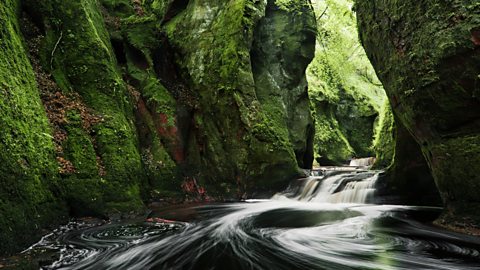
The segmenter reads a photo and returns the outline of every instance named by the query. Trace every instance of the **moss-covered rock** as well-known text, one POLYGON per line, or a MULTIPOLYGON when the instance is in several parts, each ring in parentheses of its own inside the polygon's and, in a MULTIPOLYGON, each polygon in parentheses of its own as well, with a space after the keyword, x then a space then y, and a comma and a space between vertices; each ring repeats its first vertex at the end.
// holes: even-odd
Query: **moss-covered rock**
POLYGON ((0 5, 0 155, 0 254, 12 251, 28 244, 41 227, 58 224, 59 218, 66 214, 66 208, 57 197, 61 194, 51 192, 58 189, 58 170, 55 160, 54 149, 51 130, 39 96, 33 70, 28 58, 19 26, 18 20, 20 12, 19 1, 9 0, 0 5))
MULTIPOLYGON (((289 116, 285 116, 285 110, 259 101, 255 85, 250 54, 256 25, 265 14, 266 3, 262 1, 240 0, 218 2, 200 1, 190 1, 183 11, 176 16, 164 26, 168 37, 176 54, 176 61, 189 88, 198 94, 198 104, 193 111, 194 125, 191 130, 187 149, 189 162, 196 171, 200 185, 207 185, 207 192, 221 194, 232 194, 242 197, 245 191, 268 189, 284 185, 287 180, 298 174, 297 162, 285 121, 289 116)), ((290 49, 300 49, 296 43, 290 49)), ((293 11, 289 16, 300 16, 293 11)), ((312 12, 307 7, 304 12, 312 12)), ((303 21, 299 20, 300 25, 304 25, 303 21)))
POLYGON ((446 215, 462 222, 479 224, 478 213, 480 202, 478 165, 480 150, 478 146, 480 129, 478 122, 480 118, 479 84, 480 62, 480 4, 476 1, 434 1, 430 0, 414 1, 376 1, 368 0, 356 2, 361 40, 386 89, 395 113, 420 146, 432 172, 439 190, 447 207, 446 215))
POLYGON ((313 57, 315 29, 314 15, 309 1, 277 1, 237 0, 224 1, 90 0, 68 1, 52 0, 42 1, 26 0, 22 1, 23 34, 28 40, 24 45, 17 21, 21 13, 18 1, 9 0, 1 6, 0 77, 1 160, 4 165, 0 170, 0 213, 4 218, 0 222, 0 253, 31 241, 34 232, 67 213, 74 216, 94 215, 99 216, 143 210, 142 199, 176 197, 187 194, 187 198, 242 198, 256 191, 274 191, 284 187, 288 180, 301 174, 299 167, 311 167, 313 127, 304 70, 313 57), (13 234, 21 231, 23 236, 14 239, 13 234))
POLYGON ((375 165, 378 168, 385 168, 386 172, 381 177, 376 195, 380 203, 411 205, 441 206, 441 199, 428 165, 421 151, 420 147, 403 125, 392 113, 388 100, 387 99, 385 112, 383 115, 379 125, 382 129, 375 141, 375 149, 377 153, 377 161, 375 165))
POLYGON ((141 155, 149 185, 144 188, 148 195, 153 195, 155 199, 165 199, 165 197, 179 196, 180 192, 182 173, 179 166, 185 168, 185 143, 190 124, 192 100, 188 100, 186 88, 177 72, 171 56, 172 52, 166 38, 161 29, 166 16, 173 16, 175 12, 170 9, 177 9, 177 6, 170 6, 172 1, 146 1, 142 2, 128 1, 106 1, 101 1, 104 8, 103 13, 111 37, 114 50, 123 76, 129 85, 129 89, 135 98, 135 123, 139 137, 141 155))
POLYGON ((283 137, 291 142, 299 165, 303 168, 310 168, 313 160, 313 147, 314 125, 307 88, 308 88, 305 73, 306 68, 313 58, 315 49, 316 26, 314 14, 309 1, 276 1, 270 0, 267 4, 265 17, 259 23, 255 30, 253 47, 251 52, 252 69, 255 82, 256 94, 268 118, 273 119, 283 137))
MULTIPOLYGON (((139 190, 140 182, 145 179, 138 146, 138 141, 135 127, 132 100, 118 70, 116 60, 98 3, 92 0, 72 2, 57 1, 27 2, 27 8, 34 14, 42 18, 45 35, 42 58, 43 66, 52 73, 56 82, 64 92, 75 92, 79 94, 87 106, 102 117, 102 121, 92 126, 91 138, 78 127, 73 126, 75 116, 71 115, 70 120, 71 124, 66 127, 67 135, 72 137, 66 141, 66 154, 78 168, 77 173, 87 170, 83 176, 94 177, 100 184, 90 186, 99 188, 91 192, 103 195, 107 212, 137 210, 142 207, 139 190), (101 164, 104 172, 99 174, 99 168, 94 169, 101 164), (97 155, 100 164, 96 163, 97 155), (78 153, 82 148, 84 153, 78 153)), ((74 194, 66 194, 67 198, 78 197, 74 194)), ((67 188, 67 191, 75 192, 75 189, 67 188)), ((65 181, 66 186, 74 180, 65 181)))
POLYGON ((395 154, 395 147, 396 137, 395 135, 396 129, 394 117, 390 103, 388 99, 385 99, 384 103, 381 109, 381 113, 378 120, 377 131, 375 132, 375 136, 373 144, 373 148, 376 154, 376 158, 375 167, 380 168, 387 168, 391 166, 393 162, 395 154))
POLYGON ((315 144, 316 160, 323 165, 335 165, 342 164, 353 157, 365 157, 373 155, 372 144, 378 119, 383 101, 386 97, 381 84, 378 80, 373 69, 360 44, 356 32, 355 14, 351 10, 353 1, 349 0, 335 1, 314 1, 315 11, 318 17, 318 33, 315 57, 308 70, 308 77, 313 106, 316 113, 316 127, 315 144))

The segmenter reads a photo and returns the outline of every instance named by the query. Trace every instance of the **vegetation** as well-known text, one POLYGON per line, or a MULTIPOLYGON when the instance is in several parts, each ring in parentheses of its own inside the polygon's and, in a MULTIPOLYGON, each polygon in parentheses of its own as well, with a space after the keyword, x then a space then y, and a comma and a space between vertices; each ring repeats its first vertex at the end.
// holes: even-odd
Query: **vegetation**
POLYGON ((316 158, 319 163, 324 165, 344 163, 353 157, 365 157, 374 155, 372 144, 385 96, 384 91, 357 37, 355 15, 352 10, 353 1, 346 0, 338 1, 313 1, 317 18, 318 30, 316 55, 308 70, 309 90, 316 114, 316 125, 315 146, 316 158))
POLYGON ((327 0, 231 0, 227 1, 141 0, 5 0, 0 7, 0 187, 0 254, 11 253, 31 243, 42 228, 65 221, 68 217, 93 216, 104 218, 142 215, 148 202, 205 201, 267 197, 312 167, 314 157, 319 165, 340 165, 355 157, 377 156, 376 168, 388 168, 384 182, 388 195, 398 195, 415 204, 439 204, 438 189, 447 209, 438 224, 456 223, 465 226, 480 224, 480 201, 478 168, 480 153, 479 136, 480 4, 473 0, 434 1, 430 0, 379 1, 327 0))
POLYGON ((42 105, 38 92, 33 69, 29 61, 17 18, 19 11, 19 1, 10 0, 0 6, 0 131, 0 188, 0 239, 1 245, 0 252, 11 251, 18 247, 25 246, 38 232, 38 228, 57 224, 67 214, 65 205, 60 200, 59 180, 57 166, 55 160, 52 131, 48 123, 48 119, 42 105))
MULTIPOLYGON (((303 64, 297 65, 292 82, 298 84, 285 89, 272 89, 283 95, 292 89, 305 106, 296 108, 297 103, 283 103, 288 109, 281 111, 281 104, 271 104, 257 96, 257 82, 252 70, 251 53, 255 34, 261 34, 257 27, 266 14, 266 10, 278 7, 274 0, 267 3, 249 0, 237 0, 226 3, 207 3, 174 1, 84 0, 69 2, 55 0, 41 1, 25 0, 21 2, 12 0, 0 6, 2 14, 1 37, 1 137, 0 159, 4 164, 0 172, 0 212, 2 219, 0 226, 1 252, 7 252, 25 245, 39 229, 66 217, 90 215, 104 217, 142 213, 146 200, 202 200, 244 197, 255 192, 272 192, 300 174, 299 166, 310 167, 312 158, 312 119, 306 91, 305 68, 313 56, 314 38, 307 39, 299 45, 294 37, 284 57, 293 59, 304 46, 310 46, 310 53, 305 54, 303 64), (297 119, 307 115, 307 121, 301 124, 297 119), (22 238, 14 242, 14 235, 22 234, 22 238), (298 133, 288 130, 296 124, 298 133)), ((313 11, 306 0, 281 12, 283 26, 303 17, 294 30, 310 29, 307 37, 315 34, 313 11)), ((272 42, 280 43, 283 36, 272 36, 272 42)))

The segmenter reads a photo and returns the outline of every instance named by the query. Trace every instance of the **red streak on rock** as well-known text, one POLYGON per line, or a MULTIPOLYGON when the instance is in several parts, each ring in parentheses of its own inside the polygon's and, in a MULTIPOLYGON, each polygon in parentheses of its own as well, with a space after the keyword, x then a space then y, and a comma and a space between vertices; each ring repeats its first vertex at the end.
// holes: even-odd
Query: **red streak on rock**
POLYGON ((471 34, 472 34, 471 40, 474 44, 476 46, 480 46, 480 30, 472 30, 471 34))
POLYGON ((175 223, 175 221, 171 220, 164 219, 160 218, 149 218, 145 220, 147 221, 145 222, 158 223, 175 223))

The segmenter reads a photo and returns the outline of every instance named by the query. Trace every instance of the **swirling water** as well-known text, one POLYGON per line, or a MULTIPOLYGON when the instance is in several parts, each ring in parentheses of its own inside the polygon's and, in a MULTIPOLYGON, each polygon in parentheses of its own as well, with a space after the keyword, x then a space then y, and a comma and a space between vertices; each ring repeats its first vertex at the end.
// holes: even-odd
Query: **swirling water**
MULTIPOLYGON (((318 199, 323 196, 332 196, 338 201, 337 193, 350 189, 372 188, 369 184, 359 182, 359 188, 352 184, 331 181, 328 185, 338 185, 334 193, 319 195, 326 190, 325 179, 316 179, 322 181, 312 191, 312 181, 306 181, 294 188, 269 200, 254 200, 240 203, 214 204, 182 208, 191 214, 188 218, 177 216, 181 221, 172 221, 157 219, 152 222, 119 223, 95 226, 72 223, 45 237, 30 249, 47 249, 55 251, 59 258, 42 269, 340 269, 480 269, 480 239, 443 230, 428 224, 442 210, 437 208, 382 205, 372 205, 355 202, 350 195, 344 197, 351 203, 331 203, 328 198, 318 199)), ((371 181, 375 179, 371 174, 365 174, 364 180, 371 181)), ((352 197, 364 199, 369 197, 362 195, 352 197)))

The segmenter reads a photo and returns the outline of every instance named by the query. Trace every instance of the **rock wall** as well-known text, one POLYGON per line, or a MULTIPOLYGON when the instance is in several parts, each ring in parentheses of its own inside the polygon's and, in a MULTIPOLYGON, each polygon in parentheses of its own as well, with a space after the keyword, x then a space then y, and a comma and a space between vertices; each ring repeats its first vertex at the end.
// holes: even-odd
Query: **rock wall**
MULTIPOLYGON (((291 74, 283 74, 279 79, 283 85, 262 85, 267 70, 251 70, 262 65, 260 61, 252 62, 251 53, 257 26, 260 22, 259 31, 273 20, 278 20, 278 26, 285 24, 281 20, 293 22, 292 27, 307 30, 296 32, 297 37, 286 39, 286 35, 273 36, 271 41, 277 44, 284 42, 287 46, 283 56, 289 59, 298 55, 306 57, 304 67, 312 57, 308 51, 313 45, 307 45, 307 52, 298 52, 309 40, 304 40, 304 33, 311 31, 314 20, 300 19, 306 14, 313 14, 308 1, 283 1, 269 2, 261 1, 232 0, 223 2, 192 1, 176 16, 165 24, 166 33, 175 53, 175 62, 179 68, 188 88, 196 94, 197 103, 192 112, 193 122, 188 139, 187 162, 196 175, 195 179, 199 185, 205 185, 210 194, 236 194, 243 197, 253 190, 265 191, 272 188, 280 188, 288 179, 298 175, 298 164, 308 168, 311 153, 306 142, 311 134, 307 127, 311 122, 309 108, 296 108, 295 100, 287 104, 283 98, 269 100, 266 95, 270 92, 277 91, 274 95, 278 97, 290 95, 298 96, 299 92, 307 96, 307 90, 304 83, 304 71, 292 70, 294 78, 286 78, 291 74), (307 118, 295 124, 300 126, 295 132, 302 129, 297 137, 288 131, 293 124, 295 110, 302 112, 301 117, 307 118), (284 10, 269 15, 272 11, 279 8, 284 10), (268 16, 263 20, 266 8, 268 16), (299 159, 297 164, 296 153, 299 159)), ((284 64, 274 64, 272 70, 284 64)), ((281 62, 283 57, 279 56, 276 61, 281 62)), ((258 47, 254 47, 253 52, 258 51, 258 47)))
POLYGON ((237 199, 256 194, 272 192, 284 187, 290 179, 302 174, 300 168, 309 168, 313 159, 313 120, 309 106, 305 70, 314 55, 315 18, 309 1, 271 1, 245 0, 213 1, 202 0, 140 1, 135 0, 21 1, 9 0, 0 5, 0 64, 0 162, 0 217, 0 253, 10 252, 30 242, 38 230, 68 216, 114 216, 142 213, 145 201, 171 199, 184 200, 237 199))
POLYGON ((373 143, 373 149, 375 150, 375 154, 376 158, 375 167, 380 168, 386 168, 390 167, 393 163, 395 154, 396 131, 396 124, 390 103, 387 98, 381 108, 381 113, 379 116, 377 130, 373 143))
POLYGON ((265 17, 260 21, 255 30, 253 47, 251 52, 252 70, 255 82, 256 95, 268 117, 278 123, 281 130, 288 131, 288 137, 293 147, 298 164, 302 168, 310 169, 313 159, 314 124, 308 92, 308 88, 305 71, 315 54, 316 20, 309 1, 301 1, 297 3, 293 1, 287 1, 280 6, 271 0, 267 4, 265 17))
POLYGON ((52 74, 52 78, 58 89, 45 89, 46 91, 59 92, 68 97, 74 93, 78 95, 77 101, 97 117, 92 121, 82 112, 84 108, 65 106, 63 114, 64 122, 59 124, 57 132, 63 133, 63 136, 58 135, 58 156, 72 166, 61 171, 62 183, 67 193, 67 199, 73 210, 81 215, 90 213, 121 212, 140 209, 142 205, 140 198, 140 183, 145 179, 138 147, 138 140, 134 122, 134 114, 133 99, 117 67, 117 62, 101 12, 99 3, 94 0, 86 0, 71 2, 50 0, 41 2, 33 1, 24 3, 32 17, 39 21, 39 27, 44 30, 39 57, 43 69, 52 74))
POLYGON ((67 214, 65 205, 59 199, 58 179, 52 137, 52 130, 48 123, 48 119, 44 110, 39 96, 33 68, 28 59, 27 52, 17 19, 20 12, 19 0, 8 0, 0 5, 0 155, 0 228, 0 252, 5 252, 29 243, 40 227, 57 224, 63 215, 67 214))
POLYGON ((478 212, 480 202, 478 165, 480 161, 480 124, 480 102, 478 95, 480 88, 478 75, 480 71, 480 4, 476 1, 433 1, 429 0, 415 1, 367 1, 357 1, 356 6, 361 40, 386 90, 395 113, 421 148, 422 152, 428 163, 446 207, 444 215, 440 220, 442 224, 457 226, 480 225, 480 212, 478 212))
POLYGON ((390 102, 386 100, 383 107, 378 126, 379 130, 375 139, 374 144, 377 159, 375 164, 375 168, 381 168, 386 170, 378 183, 376 197, 378 203, 409 205, 416 205, 441 206, 441 199, 430 171, 427 163, 421 151, 420 147, 403 125, 399 119, 395 117, 390 106, 390 102))

